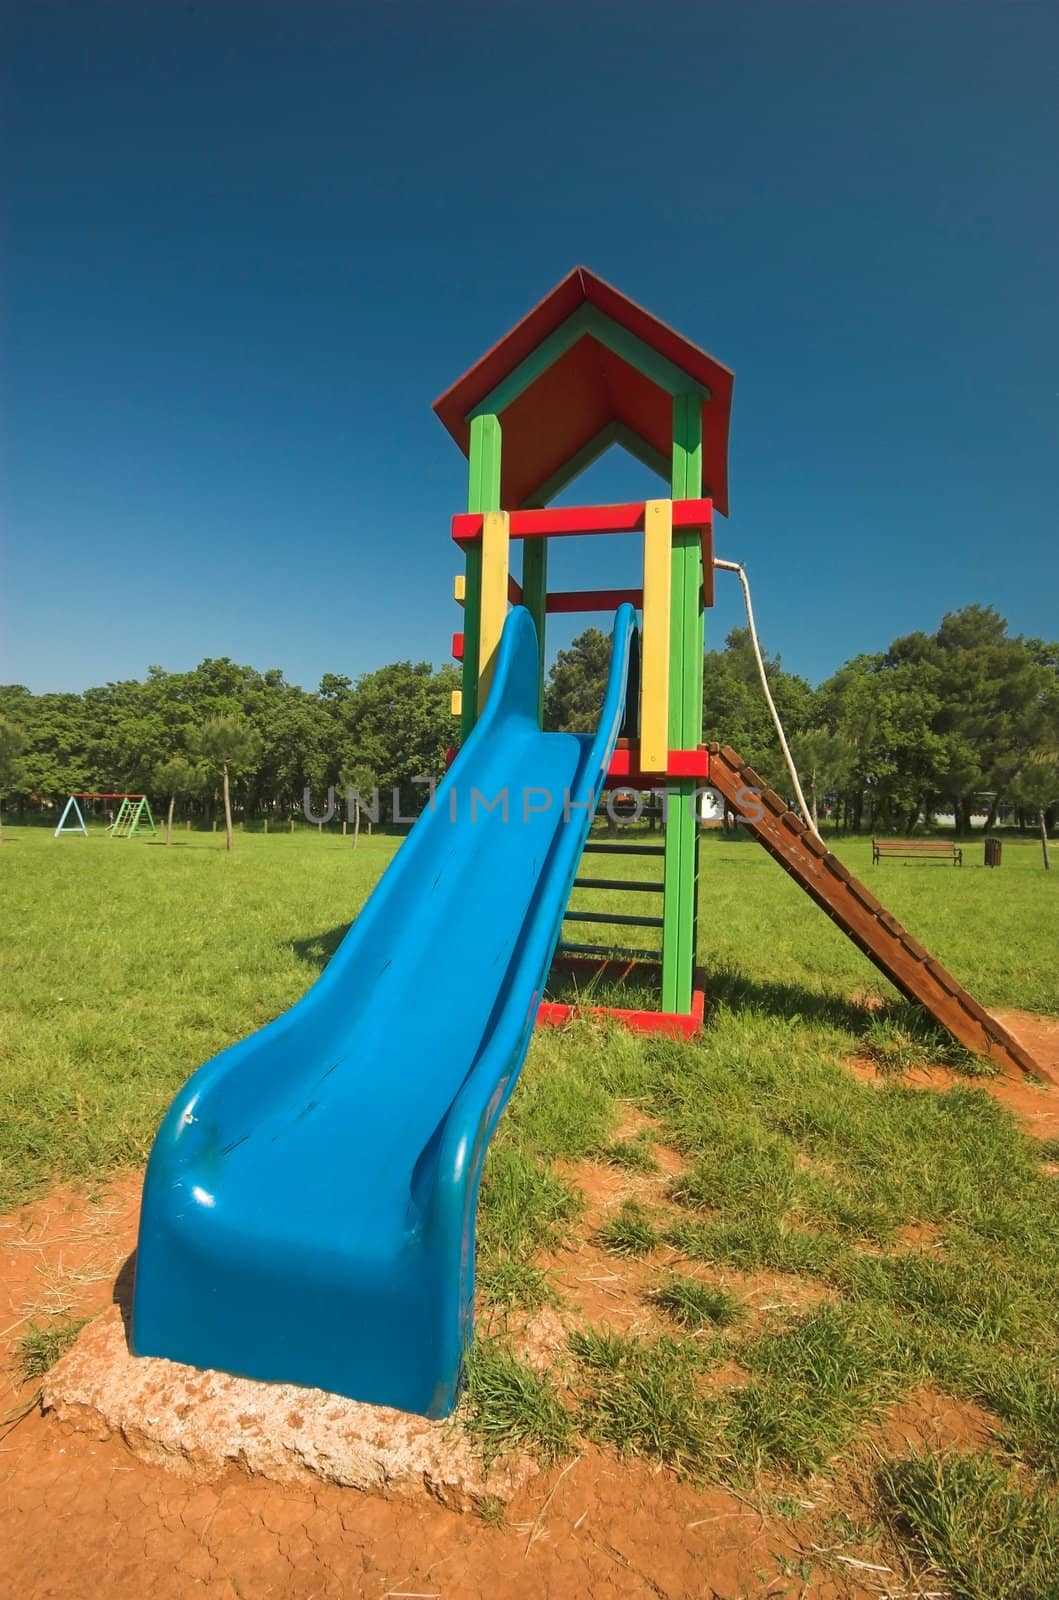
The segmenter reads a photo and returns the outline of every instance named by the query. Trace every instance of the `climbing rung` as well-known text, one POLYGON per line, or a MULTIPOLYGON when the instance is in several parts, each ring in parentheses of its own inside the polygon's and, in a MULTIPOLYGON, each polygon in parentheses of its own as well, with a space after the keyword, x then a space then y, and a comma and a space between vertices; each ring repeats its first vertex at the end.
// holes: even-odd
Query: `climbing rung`
POLYGON ((568 954, 586 955, 610 959, 620 959, 656 962, 660 961, 661 952, 656 949, 637 949, 618 946, 587 943, 561 942, 556 950, 558 955, 568 954))
POLYGON ((622 845, 589 841, 583 847, 585 853, 596 853, 618 855, 664 855, 664 846, 635 844, 626 846, 622 845))
POLYGON ((627 926, 654 927, 662 928, 665 924, 662 917, 574 910, 564 913, 564 920, 587 923, 598 923, 627 926))
POLYGON ((579 878, 574 879, 574 887, 609 890, 627 890, 633 892, 664 893, 664 882, 595 878, 579 878))

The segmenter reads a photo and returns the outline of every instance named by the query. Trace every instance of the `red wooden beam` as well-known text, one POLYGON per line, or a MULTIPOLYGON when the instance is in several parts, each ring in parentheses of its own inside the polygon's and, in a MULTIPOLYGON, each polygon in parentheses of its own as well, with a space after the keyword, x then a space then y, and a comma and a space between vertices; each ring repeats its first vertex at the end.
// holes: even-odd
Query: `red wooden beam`
POLYGON ((464 658, 464 632, 454 632, 452 636, 451 654, 456 661, 462 662, 464 658))
POLYGON ((668 751, 665 774, 646 774, 640 769, 637 748, 619 748, 614 751, 604 782, 608 788, 618 784, 632 788, 649 788, 657 784, 660 777, 709 779, 709 754, 704 748, 686 750, 674 749, 668 751))
POLYGON ((690 1039, 702 1028, 704 996, 693 996, 693 1010, 687 1014, 668 1013, 600 1006, 573 1005, 546 1001, 539 1003, 536 1022, 542 1026, 561 1026, 572 1020, 588 1016, 611 1018, 631 1032, 643 1035, 658 1035, 680 1039, 690 1039))
MULTIPOLYGON (((677 1038, 691 1038, 702 1028, 705 996, 702 972, 696 969, 691 1008, 688 1014, 542 1001, 538 1007, 537 1023, 544 1026, 561 1025, 575 1018, 586 1016, 610 1017, 632 1032, 642 1034, 659 1034, 677 1038)), ((610 969, 624 981, 634 972, 638 974, 660 973, 657 963, 626 961, 619 957, 597 959, 556 956, 553 969, 583 975, 586 979, 603 975, 610 969)))
MULTIPOLYGON (((598 534, 637 533, 644 530, 645 501, 608 506, 562 507, 510 512, 509 533, 512 539, 540 537, 565 537, 598 534)), ((673 500, 673 528, 680 531, 699 530, 712 526, 713 501, 709 499, 673 500)), ((456 514, 452 520, 452 538, 462 546, 481 538, 483 518, 481 513, 456 514)))
POLYGON ((546 613, 551 614, 581 613, 588 612, 614 612, 622 603, 628 603, 641 610, 643 603, 643 592, 641 588, 588 591, 572 591, 549 594, 546 599, 546 613))
POLYGON ((508 597, 511 604, 516 605, 521 605, 523 598, 523 591, 521 586, 514 577, 509 574, 508 581, 508 597))

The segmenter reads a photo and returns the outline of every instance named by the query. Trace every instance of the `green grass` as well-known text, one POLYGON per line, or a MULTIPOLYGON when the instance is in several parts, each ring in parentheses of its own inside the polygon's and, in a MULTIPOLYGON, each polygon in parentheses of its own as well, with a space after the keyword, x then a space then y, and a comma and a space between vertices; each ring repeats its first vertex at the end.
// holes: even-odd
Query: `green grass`
POLYGON ((467 1420, 480 1442, 487 1462, 504 1452, 531 1450, 544 1462, 555 1462, 569 1452, 574 1438, 574 1417, 562 1404, 550 1376, 535 1373, 501 1341, 478 1338, 468 1357, 465 1402, 467 1420))
POLYGON ((593 1153, 594 1157, 607 1165, 641 1174, 650 1174, 658 1171, 658 1163, 653 1153, 651 1135, 642 1133, 630 1139, 617 1140, 604 1145, 593 1153))
POLYGON ((681 1327, 691 1331, 697 1331, 707 1327, 727 1327, 738 1321, 743 1314, 741 1305, 725 1291, 708 1284, 674 1273, 654 1293, 654 1303, 681 1327))
POLYGON ((868 1309, 840 1310, 826 1304, 787 1327, 773 1329, 742 1344, 738 1357, 751 1374, 749 1383, 732 1391, 727 1436, 735 1459, 751 1468, 780 1467, 805 1475, 822 1467, 850 1440, 856 1428, 907 1385, 908 1375, 896 1329, 872 1327, 868 1309))
MULTIPOLYGON (((855 1447, 865 1428, 910 1390, 926 1385, 979 1403, 996 1416, 996 1451, 1023 1465, 1028 1492, 1059 1482, 1059 1278, 1059 1187, 1040 1171, 1039 1152, 1005 1109, 973 1083, 939 1094, 906 1088, 897 1076, 870 1087, 839 1065, 854 1043, 829 1006, 807 1013, 719 1003, 703 1036, 693 1043, 638 1039, 589 1024, 537 1041, 526 1071, 526 1109, 541 1106, 552 1075, 569 1095, 568 1056, 614 1097, 613 1118, 630 1098, 685 1159, 685 1170, 668 1188, 678 1212, 661 1232, 662 1215, 630 1200, 610 1217, 597 1237, 615 1253, 650 1258, 663 1241, 688 1261, 796 1275, 825 1300, 800 1314, 774 1312, 749 1326, 734 1292, 724 1296, 674 1270, 669 1257, 655 1257, 649 1300, 697 1340, 629 1340, 587 1329, 570 1339, 575 1368, 567 1383, 581 1435, 627 1453, 644 1454, 688 1474, 753 1479, 761 1472, 795 1480, 825 1470, 855 1447), (710 1394, 696 1385, 702 1360, 734 1362, 744 1377, 710 1394), (925 1231, 926 1244, 904 1241, 910 1225, 925 1231)), ((511 1126, 527 1129, 518 1091, 511 1126)), ((585 1119, 585 1155, 599 1154, 585 1119)))
POLYGON ((176 832, 174 845, 92 836, 54 839, 41 828, 7 828, 0 852, 0 887, 4 908, 0 937, 0 1208, 7 1208, 57 1179, 92 1176, 144 1159, 161 1115, 176 1089, 200 1063, 291 1005, 311 982, 388 862, 399 841, 377 836, 362 840, 356 852, 342 841, 306 831, 289 835, 236 835, 236 849, 227 856, 221 835, 176 832))
POLYGON ((15 1368, 23 1380, 30 1381, 42 1377, 72 1345, 87 1319, 60 1317, 42 1323, 31 1322, 15 1345, 15 1368))
POLYGON ((880 1501, 898 1536, 910 1541, 944 1581, 953 1600, 1059 1600, 1059 1507, 1053 1494, 1027 1484, 1017 1472, 1003 1468, 987 1456, 950 1454, 943 1456, 913 1456, 883 1466, 877 1480, 880 1501))
POLYGON ((598 1229, 595 1236, 596 1242, 613 1254, 622 1257, 635 1257, 648 1254, 658 1246, 661 1236, 650 1212, 635 1201, 628 1201, 598 1229))
MULTIPOLYGON (((44 828, 6 827, 0 862, 5 914, 0 931, 0 1108, 0 1208, 10 1207, 55 1179, 96 1174, 143 1159, 158 1119, 175 1089, 202 1061, 287 1008, 308 987, 400 843, 379 835, 361 839, 358 849, 334 835, 237 833, 234 854, 224 852, 222 835, 176 832, 173 848, 149 841, 51 836, 44 828)), ((846 1041, 868 1034, 868 1045, 893 1062, 915 1057, 886 1021, 850 1009, 846 998, 853 989, 892 993, 856 951, 755 845, 711 837, 703 839, 701 958, 711 971, 711 999, 748 1015, 796 1017, 846 1041)), ((872 869, 868 841, 839 841, 838 853, 983 1001, 1046 1010, 1056 1002, 1055 935, 1059 930, 1059 875, 1041 872, 1037 845, 1008 841, 1001 871, 978 868, 973 845, 963 871, 896 863, 872 869)), ((614 1082, 592 1085, 571 1056, 556 1105, 526 1109, 546 1158, 606 1140, 607 1093, 623 1092, 614 1082)), ((643 870, 618 861, 607 873, 643 870)), ((585 900, 598 908, 611 902, 600 893, 585 900)))
MULTIPOLYGON (((1059 874, 1043 872, 1039 843, 1006 836, 1002 869, 984 869, 982 840, 964 842, 964 868, 893 860, 872 867, 869 838, 830 839, 830 847, 900 921, 986 1005, 1008 1005, 1047 1013, 1057 1008, 1054 950, 1059 939, 1059 874)), ((728 839, 713 832, 702 837, 698 958, 711 975, 710 992, 766 1009, 778 1003, 791 1010, 820 1015, 828 998, 839 1000, 836 1016, 849 1009, 842 1004, 853 990, 896 1001, 895 991, 752 840, 728 839)), ((588 909, 628 910, 628 897, 618 892, 577 891, 573 904, 588 909)), ((632 858, 630 862, 608 856, 605 876, 639 878, 653 874, 653 858, 632 858)), ((593 942, 601 939, 600 925, 567 923, 563 934, 572 940, 593 942)), ((635 945, 648 947, 659 943, 655 930, 636 930, 635 945)), ((646 987, 630 1003, 657 1004, 657 997, 646 987)), ((583 998, 607 1001, 604 984, 583 998)), ((654 908, 654 897, 644 897, 644 909, 654 908)))
POLYGON ((505 1255, 499 1257, 486 1255, 478 1271, 478 1285, 491 1306, 500 1309, 518 1307, 530 1312, 558 1303, 558 1296, 545 1271, 529 1262, 505 1255))
MULTIPOLYGON (((655 1138, 680 1151, 685 1169, 670 1185, 667 1212, 631 1203, 611 1214, 599 1237, 616 1255, 639 1254, 654 1311, 674 1323, 672 1336, 627 1340, 585 1328, 546 1377, 521 1363, 507 1334, 478 1342, 470 1361, 465 1417, 489 1453, 523 1447, 555 1461, 585 1437, 697 1475, 791 1480, 833 1467, 892 1400, 922 1384, 980 1403, 996 1418, 994 1456, 974 1469, 947 1466, 936 1483, 909 1469, 879 1483, 880 1504, 904 1541, 930 1557, 956 1594, 1019 1596, 1002 1563, 1053 1570, 1051 1509, 1059 1477, 1059 1186, 1040 1166, 1059 1146, 1036 1147, 974 1080, 944 1094, 906 1089, 901 1072, 925 1060, 973 1065, 874 976, 873 970, 753 844, 704 840, 700 955, 711 974, 708 1028, 692 1043, 636 1037, 603 1023, 539 1033, 486 1160, 477 1251, 480 1288, 491 1307, 534 1312, 556 1296, 544 1257, 585 1226, 575 1164, 600 1159, 631 1178, 652 1171, 655 1138), (691 1262, 800 1277, 816 1309, 741 1318, 738 1291, 722 1296, 680 1269, 691 1262), (852 1052, 871 1055, 887 1073, 881 1086, 861 1084, 840 1066, 852 1052), (631 1105, 652 1120, 643 1136, 615 1137, 631 1105), (742 1381, 711 1387, 704 1375, 724 1362, 742 1370, 742 1381), (985 1550, 979 1528, 999 1516, 1012 1533, 985 1550), (884 1007, 873 1014, 849 1003, 853 991, 878 994, 884 1007)), ((289 1006, 313 980, 397 847, 391 838, 363 839, 358 851, 328 835, 240 836, 230 859, 219 836, 178 834, 175 846, 95 838, 54 841, 41 830, 12 828, 0 854, 5 914, 0 932, 0 1204, 10 1206, 55 1181, 142 1160, 170 1095, 200 1062, 289 1006)), ((838 853, 983 1002, 1043 1010, 1055 1005, 1059 875, 1043 875, 1036 846, 1008 841, 1002 870, 949 869, 892 863, 871 869, 867 842, 847 841, 838 853)), ((27 1361, 48 1360, 49 1327, 34 1350, 27 1361)))
POLYGON ((864 1028, 862 1050, 883 1072, 898 1074, 925 1061, 949 1066, 969 1077, 994 1077, 997 1069, 984 1059, 976 1056, 955 1041, 923 1010, 906 1002, 890 1004, 881 1015, 872 1016, 864 1028))
POLYGON ((701 1473, 711 1458, 716 1434, 713 1403, 701 1395, 692 1378, 710 1357, 689 1342, 663 1337, 651 1341, 587 1330, 571 1335, 570 1348, 579 1365, 583 1392, 581 1426, 588 1439, 613 1446, 621 1453, 648 1456, 683 1473, 701 1473))

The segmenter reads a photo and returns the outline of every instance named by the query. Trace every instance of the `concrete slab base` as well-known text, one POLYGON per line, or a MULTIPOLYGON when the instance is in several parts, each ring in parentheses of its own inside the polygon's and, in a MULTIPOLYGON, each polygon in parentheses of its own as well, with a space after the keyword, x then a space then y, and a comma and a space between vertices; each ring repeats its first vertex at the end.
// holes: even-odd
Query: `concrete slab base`
POLYGON ((44 1378, 43 1409, 95 1438, 120 1436, 137 1456, 187 1477, 210 1480, 232 1465, 279 1483, 325 1482, 407 1499, 427 1497, 462 1510, 492 1498, 509 1499, 537 1470, 529 1458, 505 1459, 486 1471, 466 1435, 451 1421, 435 1421, 293 1385, 264 1383, 130 1353, 120 1309, 116 1306, 86 1326, 71 1349, 44 1378))

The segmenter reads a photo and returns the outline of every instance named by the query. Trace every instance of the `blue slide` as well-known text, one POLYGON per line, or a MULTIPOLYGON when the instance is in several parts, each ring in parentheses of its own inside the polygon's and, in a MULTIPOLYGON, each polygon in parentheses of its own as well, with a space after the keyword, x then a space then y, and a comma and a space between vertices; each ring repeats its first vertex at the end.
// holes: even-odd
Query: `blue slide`
POLYGON ((631 605, 616 613, 608 687, 596 735, 542 733, 538 716, 538 643, 530 614, 518 607, 507 616, 486 708, 443 782, 317 982, 288 1012, 204 1065, 180 1091, 159 1130, 146 1173, 136 1270, 131 1344, 135 1352, 268 1380, 297 1383, 438 1418, 453 1410, 472 1319, 477 1194, 486 1147, 520 1071, 598 793, 621 727, 637 623, 631 605))

